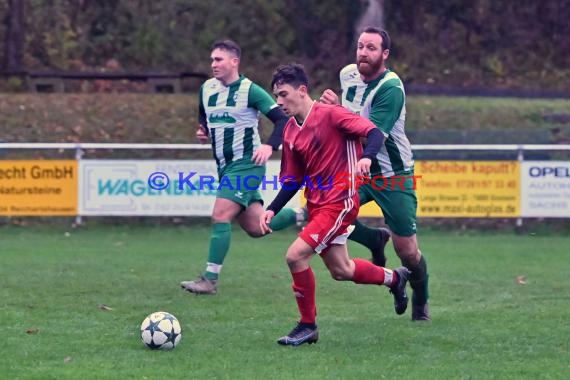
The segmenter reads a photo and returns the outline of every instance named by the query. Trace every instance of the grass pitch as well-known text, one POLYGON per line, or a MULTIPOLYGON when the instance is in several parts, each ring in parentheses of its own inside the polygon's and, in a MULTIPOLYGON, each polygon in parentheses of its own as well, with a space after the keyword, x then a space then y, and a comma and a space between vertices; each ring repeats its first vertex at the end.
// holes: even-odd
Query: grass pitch
MULTIPOLYGON (((209 227, 90 227, 70 231, 57 227, 0 228, 0 300, 3 329, 0 350, 0 378, 13 379, 366 379, 564 379, 570 369, 569 351, 570 331, 570 237, 430 231, 420 232, 420 246, 428 259, 430 274, 432 322, 412 324, 409 313, 396 317, 387 288, 332 281, 319 258, 312 260, 317 279, 318 323, 321 331, 319 344, 295 348, 278 346, 275 339, 292 329, 298 316, 283 255, 288 244, 294 239, 295 231, 281 232, 254 241, 234 226, 233 242, 224 269, 218 296, 194 296, 179 289, 179 281, 193 278, 203 270, 208 247, 209 227), (147 314, 163 309, 177 316, 183 326, 183 339, 176 349, 164 352, 147 350, 139 340, 139 325, 147 314)), ((366 250, 352 243, 352 256, 368 257, 366 250)), ((390 246, 388 264, 394 267, 398 261, 390 246)))

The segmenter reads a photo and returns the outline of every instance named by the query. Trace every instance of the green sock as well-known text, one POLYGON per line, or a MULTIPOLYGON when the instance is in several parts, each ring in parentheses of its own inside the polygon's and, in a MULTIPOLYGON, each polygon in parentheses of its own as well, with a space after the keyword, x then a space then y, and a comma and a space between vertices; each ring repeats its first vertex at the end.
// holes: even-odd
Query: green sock
POLYGON ((211 280, 217 280, 225 258, 229 250, 231 235, 231 223, 214 223, 212 226, 212 232, 210 242, 209 252, 207 266, 204 276, 211 280))
POLYGON ((348 239, 356 242, 361 244, 365 246, 371 250, 375 248, 377 244, 378 238, 378 229, 374 228, 370 228, 362 223, 357 219, 355 222, 355 227, 353 231, 349 236, 348 239))
POLYGON ((427 272, 427 264, 423 255, 422 255, 418 265, 412 268, 407 265, 408 268, 411 272, 409 279, 409 283, 413 290, 412 300, 412 304, 417 305, 422 305, 427 303, 429 297, 428 290, 428 284, 429 276, 427 272))
POLYGON ((298 222, 300 222, 307 219, 305 217, 305 213, 302 209, 294 208, 283 208, 278 214, 274 216, 269 226, 273 231, 278 231, 294 225, 298 222))

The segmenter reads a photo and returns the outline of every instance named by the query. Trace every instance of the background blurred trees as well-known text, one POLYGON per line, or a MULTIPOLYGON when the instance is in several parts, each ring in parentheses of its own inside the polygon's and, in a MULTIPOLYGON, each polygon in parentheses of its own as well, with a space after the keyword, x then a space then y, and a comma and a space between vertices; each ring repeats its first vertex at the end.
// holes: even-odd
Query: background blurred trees
MULTIPOLYGON (((254 79, 266 84, 276 64, 292 61, 304 63, 311 73, 316 86, 335 84, 339 68, 354 59, 355 26, 369 3, 365 0, 288 0, 278 1, 256 0, 212 1, 192 0, 7 0, 0 3, 0 14, 3 20, 0 30, 0 40, 4 42, 1 60, 4 70, 37 69, 88 70, 106 66, 109 61, 115 62, 114 66, 125 70, 200 71, 209 72, 209 47, 214 40, 226 37, 235 39, 242 47, 244 55, 242 71, 254 79)), ((570 0, 449 0, 444 2, 432 0, 379 1, 384 7, 384 22, 393 39, 391 64, 408 82, 447 85, 484 86, 515 88, 544 88, 565 90, 570 76, 570 0)))
POLYGON ((24 38, 25 33, 24 24, 24 10, 23 3, 18 0, 8 0, 5 11, 4 23, 6 27, 4 39, 4 51, 3 60, 2 60, 4 69, 8 71, 14 71, 19 70, 22 66, 22 60, 24 49, 24 38))
POLYGON ((570 76, 570 0, 547 0, 543 1, 523 0, 518 1, 510 0, 448 0, 444 2, 430 0, 424 1, 402 0, 386 2, 387 28, 395 32, 396 43, 393 57, 408 80, 442 83, 486 86, 535 88, 544 87, 568 89, 567 83, 570 76), (565 77, 566 83, 561 83, 565 77))

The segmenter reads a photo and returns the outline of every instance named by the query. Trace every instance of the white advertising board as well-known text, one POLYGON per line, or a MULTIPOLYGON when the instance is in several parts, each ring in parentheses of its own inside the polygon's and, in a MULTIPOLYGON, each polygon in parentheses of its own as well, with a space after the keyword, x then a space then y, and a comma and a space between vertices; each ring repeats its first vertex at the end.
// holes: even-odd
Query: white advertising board
MULTIPOLYGON (((219 185, 215 163, 211 160, 81 160, 79 164, 79 215, 120 216, 210 216, 215 199, 216 190, 219 185)), ((277 182, 281 162, 273 160, 267 163, 266 183, 260 190, 266 204, 272 201, 280 187, 277 182)), ((298 207, 300 201, 298 193, 289 203, 289 207, 298 207)))
POLYGON ((526 161, 521 163, 521 217, 546 217, 550 218, 557 217, 566 218, 570 217, 570 162, 562 161, 526 161))

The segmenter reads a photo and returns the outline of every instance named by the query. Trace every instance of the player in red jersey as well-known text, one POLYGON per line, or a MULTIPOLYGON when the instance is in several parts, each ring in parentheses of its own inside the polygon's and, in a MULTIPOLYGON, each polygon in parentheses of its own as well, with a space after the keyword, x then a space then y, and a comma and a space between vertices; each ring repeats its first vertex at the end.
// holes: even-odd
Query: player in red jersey
POLYGON ((352 113, 340 106, 326 105, 313 101, 308 92, 308 79, 302 65, 293 64, 281 66, 274 73, 271 85, 279 106, 290 116, 283 133, 283 151, 280 178, 283 187, 259 220, 262 231, 268 233, 271 220, 292 197, 302 185, 305 189, 309 217, 307 225, 287 250, 286 259, 293 278, 292 286, 300 314, 300 321, 289 334, 278 339, 279 344, 297 346, 304 343, 315 343, 318 339, 318 329, 316 323, 315 278, 310 263, 314 253, 319 254, 334 279, 340 281, 352 281, 359 284, 371 284, 388 286, 393 295, 397 314, 402 314, 406 310, 408 298, 405 290, 408 272, 404 267, 392 270, 377 266, 366 260, 349 258, 346 243, 350 227, 354 222, 358 213, 359 203, 357 188, 359 176, 368 176, 370 172, 371 158, 375 157, 381 145, 383 137, 379 130, 368 120, 352 113), (364 152, 360 143, 361 136, 369 140, 364 152))

